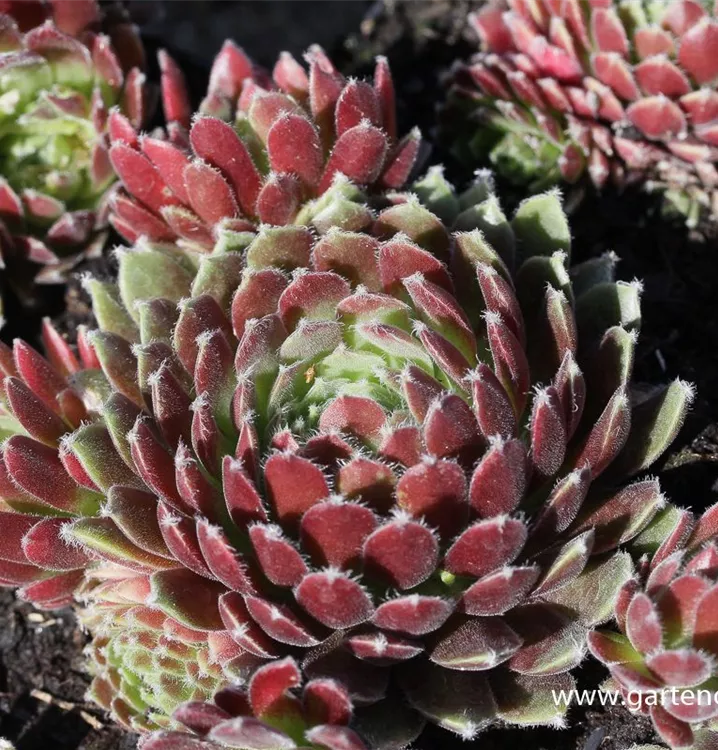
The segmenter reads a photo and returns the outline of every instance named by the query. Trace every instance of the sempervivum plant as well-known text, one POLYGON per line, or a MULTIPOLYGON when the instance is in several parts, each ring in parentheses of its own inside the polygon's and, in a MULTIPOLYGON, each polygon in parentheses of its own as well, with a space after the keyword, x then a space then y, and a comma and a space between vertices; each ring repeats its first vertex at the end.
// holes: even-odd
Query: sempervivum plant
POLYGON ((102 245, 101 231, 106 227, 106 194, 115 179, 109 156, 109 140, 106 134, 109 109, 117 105, 138 128, 145 118, 144 75, 138 66, 142 64, 142 48, 130 24, 119 21, 102 33, 100 8, 93 0, 55 0, 51 2, 0 2, 0 262, 27 261, 44 266, 37 279, 55 282, 80 253, 102 245))
POLYGON ((4 500, 0 577, 45 607, 66 602, 75 592, 84 604, 80 616, 92 632, 93 697, 123 723, 140 731, 163 729, 145 741, 145 750, 233 748, 401 748, 430 720, 468 738, 493 722, 560 725, 563 719, 550 690, 571 688, 570 671, 585 655, 586 632, 610 618, 619 589, 632 573, 630 556, 617 548, 637 535, 665 502, 654 479, 619 486, 616 482, 647 467, 671 442, 683 419, 692 391, 680 380, 639 403, 629 387, 639 316, 639 286, 613 281, 610 258, 567 270, 571 236, 557 194, 532 197, 509 223, 484 178, 458 197, 435 169, 408 194, 395 194, 362 233, 343 226, 364 205, 359 189, 335 179, 311 225, 264 226, 255 234, 222 228, 212 253, 143 240, 120 254, 118 285, 88 281, 100 329, 78 340, 80 358, 47 326, 48 361, 22 343, 2 355, 6 439, 1 456, 0 495, 4 500))
POLYGON ((716 660, 718 653, 718 506, 712 506, 696 521, 689 512, 670 508, 662 512, 635 541, 636 550, 646 556, 638 574, 624 585, 616 605, 616 618, 620 632, 602 630, 591 633, 588 641, 591 652, 609 668, 612 678, 606 689, 618 690, 625 696, 631 696, 631 707, 651 716, 658 734, 671 748, 714 747, 716 739, 715 724, 718 712, 716 660))
MULTIPOLYGON (((378 58, 373 83, 345 79, 319 47, 312 47, 306 55, 308 72, 288 53, 281 54, 270 78, 255 68, 239 47, 228 41, 214 62, 206 96, 193 123, 181 72, 166 55, 163 59, 163 101, 170 128, 169 141, 138 135, 130 125, 115 130, 110 159, 125 188, 113 201, 112 225, 131 243, 143 235, 154 241, 175 241, 194 250, 210 252, 222 230, 242 231, 266 224, 306 223, 325 206, 315 202, 330 188, 337 174, 371 190, 397 189, 404 185, 418 156, 421 138, 417 129, 398 140, 392 78, 385 58, 378 58)), ((363 229, 368 222, 366 209, 354 204, 355 216, 344 216, 344 229, 363 229)), ((323 213, 323 224, 328 227, 335 223, 334 215, 323 213)))
MULTIPOLYGON (((457 88, 465 99, 481 102, 484 117, 496 134, 489 155, 498 168, 516 181, 544 184, 563 180, 573 183, 585 174, 599 189, 610 179, 620 186, 628 182, 645 181, 648 188, 666 191, 666 198, 694 224, 703 209, 718 215, 718 89, 718 25, 714 13, 695 0, 662 0, 654 3, 595 0, 582 4, 578 0, 523 2, 507 0, 507 4, 493 4, 471 16, 471 22, 481 38, 483 51, 457 70, 457 88)), ((486 133, 477 135, 475 145, 486 142, 486 133)))

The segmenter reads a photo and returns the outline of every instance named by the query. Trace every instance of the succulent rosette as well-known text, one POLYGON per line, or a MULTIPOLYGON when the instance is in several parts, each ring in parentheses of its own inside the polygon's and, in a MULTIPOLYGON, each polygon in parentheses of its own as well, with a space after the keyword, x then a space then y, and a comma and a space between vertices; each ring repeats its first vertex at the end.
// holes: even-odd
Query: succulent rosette
MULTIPOLYGON (((393 85, 386 59, 378 58, 373 82, 345 80, 319 46, 307 51, 308 71, 288 53, 282 53, 270 77, 257 69, 240 48, 228 41, 215 59, 206 96, 194 121, 180 70, 167 55, 162 55, 164 108, 169 125, 169 139, 141 136, 121 117, 112 118, 110 159, 125 188, 114 197, 111 222, 130 243, 142 236, 156 242, 176 242, 194 252, 211 252, 221 231, 252 231, 263 224, 281 226, 293 223, 306 224, 324 209, 320 200, 339 174, 372 194, 404 186, 420 153, 421 138, 417 129, 398 139, 393 85)), ((361 203, 350 202, 357 216, 343 218, 345 228, 361 229, 368 223, 367 210, 361 203)), ((322 225, 329 228, 336 219, 325 212, 322 225)))
MULTIPOLYGON (((142 47, 130 24, 119 19, 103 33, 99 6, 94 1, 64 0, 45 2, 0 2, 0 264, 27 261, 44 266, 37 277, 38 281, 56 282, 81 253, 101 250, 107 215, 106 197, 115 177, 109 157, 107 122, 110 109, 118 106, 138 128, 145 119, 144 75, 141 71, 142 47)), ((18 274, 12 281, 23 282, 18 274)))
MULTIPOLYGON (((557 193, 530 198, 507 220, 485 174, 458 196, 435 167, 407 193, 385 192, 382 200, 336 169, 327 190, 301 207, 303 222, 248 227, 227 214, 227 189, 211 190, 216 213, 201 212, 215 243, 141 239, 119 253, 118 283, 87 280, 100 330, 80 333, 77 354, 46 325, 47 360, 22 342, 1 352, 4 443, 0 459, 3 536, 0 548, 0 579, 40 606, 53 607, 81 598, 81 618, 91 631, 92 696, 121 722, 138 731, 162 730, 144 741, 145 750, 233 748, 401 748, 414 739, 428 720, 469 738, 492 723, 560 725, 564 718, 550 691, 573 686, 569 671, 585 657, 587 631, 610 618, 622 584, 632 576, 631 558, 620 547, 641 532, 665 502, 654 478, 620 484, 652 463, 677 434, 693 392, 681 381, 639 399, 629 385, 640 316, 640 285, 614 281, 611 255, 569 269, 570 233, 557 193)), ((241 154, 240 136, 218 119, 203 117, 193 127, 222 134, 222 151, 241 154)), ((213 175, 213 186, 228 184, 231 161, 208 168, 194 162, 183 173, 213 175)), ((297 171, 306 163, 308 138, 294 147, 297 171)))
POLYGON ((714 11, 694 0, 663 0, 653 3, 595 0, 582 4, 577 0, 521 2, 512 0, 487 6, 469 18, 482 43, 482 51, 467 64, 456 67, 455 88, 462 100, 480 105, 481 119, 495 135, 477 131, 472 147, 488 154, 498 169, 517 182, 544 186, 561 180, 572 183, 585 175, 599 189, 611 180, 619 186, 637 181, 666 194, 667 204, 683 213, 693 225, 702 213, 718 215, 718 89, 718 24, 714 11))
POLYGON ((696 520, 689 511, 667 508, 633 542, 636 553, 644 557, 636 576, 624 585, 616 604, 616 620, 619 630, 598 630, 590 634, 588 642, 591 652, 610 669, 612 678, 605 688, 631 696, 631 707, 650 716, 659 735, 672 748, 707 748, 715 745, 718 712, 716 659, 718 655, 718 506, 714 505, 696 520))

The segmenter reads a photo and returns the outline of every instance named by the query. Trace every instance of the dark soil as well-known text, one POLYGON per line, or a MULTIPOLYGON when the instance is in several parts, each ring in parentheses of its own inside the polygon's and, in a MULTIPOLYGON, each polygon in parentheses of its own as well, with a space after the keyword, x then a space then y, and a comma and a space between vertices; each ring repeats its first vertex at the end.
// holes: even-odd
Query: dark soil
MULTIPOLYGON (((718 246, 714 227, 688 233, 685 227, 660 220, 655 199, 635 192, 588 195, 573 213, 574 257, 578 261, 613 249, 621 259, 618 271, 621 278, 643 280, 643 328, 636 364, 638 382, 662 383, 679 375, 697 385, 694 408, 670 455, 656 468, 664 490, 674 503, 699 510, 718 501, 718 246)), ((441 75, 457 57, 467 58, 475 47, 463 24, 468 11, 481 3, 474 0, 413 0, 383 4, 359 0, 329 3, 306 0, 267 2, 170 1, 128 2, 150 48, 168 47, 187 71, 194 97, 197 102, 213 55, 229 32, 260 63, 270 65, 279 49, 289 49, 297 56, 315 40, 327 48, 346 72, 359 75, 369 72, 374 54, 385 54, 390 60, 399 94, 399 118, 405 130, 417 123, 431 140, 436 134, 436 105, 445 91, 441 75)), ((0 590, 0 736, 15 741, 18 750, 132 750, 135 740, 111 725, 83 697, 87 686, 82 654, 85 639, 68 613, 39 614, 0 590)), ((455 748, 500 750, 519 745, 535 750, 625 750, 634 743, 656 742, 650 722, 621 708, 602 709, 573 708, 568 729, 490 730, 470 744, 452 739, 445 731, 428 729, 416 750, 451 750, 455 748)), ((36 344, 42 314, 54 317, 61 330, 72 336, 78 324, 92 322, 88 300, 76 277, 66 287, 44 287, 30 308, 21 308, 11 299, 5 312, 10 323, 0 334, 4 341, 19 335, 36 344)), ((448 149, 436 143, 430 161, 445 164, 447 175, 459 185, 471 179, 471 168, 456 161, 448 149)), ((604 676, 601 670, 587 664, 578 672, 580 687, 595 688, 604 676)), ((100 259, 77 269, 110 278, 114 269, 112 260, 100 259)))
POLYGON ((0 737, 14 741, 17 750, 133 750, 133 740, 120 729, 107 722, 94 706, 85 702, 84 695, 87 688, 87 679, 84 673, 82 650, 86 641, 69 612, 38 613, 29 605, 16 601, 10 592, 0 590, 0 651, 2 658, 0 665, 0 737))

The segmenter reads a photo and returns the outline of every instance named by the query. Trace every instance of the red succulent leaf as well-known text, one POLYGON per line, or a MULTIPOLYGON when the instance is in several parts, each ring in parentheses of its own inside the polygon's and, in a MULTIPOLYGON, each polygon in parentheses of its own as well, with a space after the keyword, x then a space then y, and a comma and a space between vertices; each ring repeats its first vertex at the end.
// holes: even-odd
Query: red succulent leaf
POLYGON ((706 16, 706 12, 702 5, 694 0, 677 0, 677 2, 671 4, 666 8, 661 20, 661 26, 670 29, 676 36, 681 37, 691 28, 706 16))
POLYGON ((242 49, 231 40, 226 40, 214 61, 210 74, 208 93, 221 95, 231 99, 236 99, 240 92, 244 80, 252 75, 252 63, 242 49))
POLYGON ((191 121, 192 109, 182 71, 170 55, 164 50, 159 50, 158 57, 161 73, 161 83, 162 101, 165 118, 170 122, 176 122, 188 129, 191 121))
POLYGON ((141 147, 143 152, 151 161, 173 193, 185 204, 189 204, 189 197, 185 183, 184 172, 186 166, 190 163, 190 159, 186 152, 168 141, 145 136, 141 140, 141 147))
POLYGON ((95 504, 99 496, 78 487, 65 470, 56 450, 26 436, 14 435, 4 443, 4 463, 14 483, 23 490, 50 507, 61 511, 73 513, 81 511, 84 503, 95 504))
POLYGON ((444 565, 452 574, 479 578, 512 562, 523 548, 527 535, 525 524, 520 520, 500 516, 477 522, 462 533, 447 552, 444 561, 444 565))
POLYGON ((565 354, 554 379, 554 384, 564 411, 564 416, 567 428, 567 434, 570 440, 576 430, 582 417, 586 396, 586 387, 584 377, 575 361, 574 355, 570 351, 565 354))
POLYGON ((294 58, 289 52, 281 52, 272 72, 272 78, 283 91, 299 99, 303 98, 308 94, 309 88, 309 82, 308 77, 304 69, 294 58))
POLYGON ((30 435, 36 439, 50 446, 56 446, 68 429, 67 424, 38 397, 18 378, 8 377, 2 384, 6 399, 12 413, 30 435))
POLYGON ((711 676, 713 665, 711 659, 700 652, 689 649, 671 650, 650 655, 646 660, 646 666, 658 677, 668 685, 680 687, 691 687, 701 684, 711 676))
POLYGON ((651 565, 651 569, 645 584, 646 593, 650 595, 655 595, 663 591, 664 587, 668 586, 677 575, 680 569, 682 561, 679 553, 659 563, 655 566, 651 565))
POLYGON ((421 454, 423 447, 419 430, 414 427, 409 426, 401 428, 394 429, 385 436, 379 448, 379 454, 389 461, 394 461, 407 467, 416 466, 421 460, 421 454))
POLYGON ((186 444, 191 441, 191 415, 190 411, 191 401, 184 388, 172 372, 169 364, 165 361, 151 377, 151 397, 154 414, 163 436, 171 448, 176 449, 181 440, 186 444))
POLYGON ((26 564, 9 561, 0 558, 0 585, 16 587, 33 583, 33 582, 47 578, 47 573, 39 569, 35 566, 26 564))
POLYGON ((372 615, 374 610, 370 597, 358 583, 344 574, 334 569, 329 569, 325 571, 307 574, 295 591, 296 598, 300 605, 319 622, 333 629, 349 628, 367 621, 372 615))
POLYGON ((278 526, 263 524, 254 524, 249 531, 249 536, 259 563, 265 576, 273 583, 280 586, 297 586, 308 571, 307 566, 300 554, 290 541, 286 539, 278 526))
POLYGON ((421 134, 418 129, 414 129, 400 140, 390 151, 386 159, 384 170, 381 177, 381 181, 384 186, 391 189, 399 189, 407 182, 417 161, 422 143, 421 134))
POLYGON ((601 415, 592 428, 574 464, 579 467, 586 465, 591 469, 594 478, 598 476, 618 455, 628 439, 631 416, 629 401, 625 387, 621 386, 614 393, 601 415))
POLYGON ((387 601, 380 605, 374 614, 372 621, 376 626, 385 630, 395 631, 414 636, 418 636, 433 632, 442 626, 453 612, 455 606, 452 602, 437 596, 429 596, 417 594, 412 594, 387 601))
POLYGON ((256 202, 261 185, 261 180, 247 148, 230 125, 218 119, 209 117, 201 117, 196 119, 190 132, 190 139, 194 152, 203 160, 220 171, 229 183, 244 214, 250 217, 254 215, 256 202))
POLYGON ((247 525, 252 521, 263 521, 267 520, 266 512, 263 505, 262 500, 253 482, 244 467, 244 462, 229 456, 224 456, 222 467, 222 486, 227 509, 233 522, 241 528, 247 525))
POLYGON ((377 631, 354 635, 347 639, 347 646, 357 658, 381 664, 390 664, 407 660, 416 656, 423 651, 423 647, 418 643, 393 634, 377 631))
POLYGON ((541 603, 537 603, 515 608, 507 617, 509 623, 523 641, 520 651, 511 658, 509 668, 521 674, 532 675, 551 675, 566 672, 576 666, 583 659, 586 629, 561 610, 541 603))
POLYGON ((683 548, 689 540, 695 523, 695 519, 690 511, 683 509, 679 509, 676 522, 671 532, 664 538, 654 556, 652 561, 652 565, 657 565, 674 553, 679 549, 683 548))
POLYGON ((267 151, 271 168, 276 172, 296 175, 303 183, 312 188, 318 184, 321 177, 324 164, 320 138, 315 128, 308 119, 298 114, 287 113, 274 122, 267 135, 267 151))
POLYGON ((596 8, 592 14, 591 30, 597 46, 603 52, 616 52, 626 57, 629 49, 629 42, 624 27, 614 9, 596 8))
POLYGON ((472 400, 479 427, 483 435, 487 438, 497 435, 507 440, 515 435, 516 427, 516 417, 513 407, 506 391, 490 367, 480 362, 476 369, 468 375, 471 384, 472 400))
POLYGON ((689 548, 698 549, 706 542, 710 541, 718 535, 718 504, 715 504, 704 511, 698 518, 688 541, 689 548))
POLYGON ((303 691, 302 698, 305 711, 313 724, 321 724, 344 725, 349 723, 352 715, 352 705, 348 695, 342 685, 335 680, 327 679, 316 679, 308 682, 303 691))
POLYGON ((250 615, 243 599, 238 593, 230 591, 223 595, 219 600, 219 612, 228 634, 244 650, 263 659, 274 658, 279 655, 275 643, 254 620, 250 615))
POLYGON ((545 571, 541 577, 541 581, 534 591, 534 595, 542 595, 555 590, 575 579, 583 570, 594 548, 594 530, 588 530, 561 546, 557 554, 553 553, 551 562, 545 566, 545 571))
POLYGON ((113 144, 110 150, 110 156, 113 166, 128 192, 134 196, 154 212, 159 213, 164 206, 179 205, 180 201, 170 190, 155 167, 144 155, 125 144, 118 141, 113 144))
POLYGON ((214 576, 232 590, 245 594, 255 594, 255 589, 246 562, 231 543, 222 529, 205 521, 198 521, 197 526, 197 535, 201 551, 207 565, 214 576))
POLYGON ((377 518, 371 510, 359 504, 334 501, 329 501, 313 506, 302 518, 300 532, 303 546, 309 553, 317 565, 324 566, 328 565, 343 568, 355 567, 361 559, 362 549, 365 540, 377 528, 377 518))
POLYGON ((438 545, 435 535, 423 524, 412 520, 404 515, 398 515, 395 519, 386 523, 371 533, 364 543, 363 553, 364 563, 367 568, 400 589, 410 589, 427 579, 434 572, 438 559, 438 545))
POLYGON ((209 570, 200 549, 195 522, 186 516, 174 513, 165 503, 161 502, 158 505, 158 520, 163 539, 175 559, 185 567, 199 575, 209 578, 214 578, 209 570))
POLYGON ((378 242, 373 238, 359 233, 335 231, 320 238, 314 247, 312 254, 313 266, 319 271, 335 271, 355 285, 362 284, 371 292, 379 289, 378 269, 376 257, 378 249, 378 242))
POLYGON ((231 715, 218 706, 203 702, 197 701, 193 701, 181 705, 173 714, 173 718, 200 736, 206 735, 213 728, 223 721, 231 718, 231 715))
POLYGON ((596 535, 594 554, 612 549, 635 536, 648 524, 655 514, 665 503, 656 479, 649 479, 633 483, 620 490, 615 494, 604 499, 598 506, 583 513, 575 530, 595 529, 596 535))
POLYGON ((261 318, 276 311, 279 300, 288 283, 286 277, 279 270, 268 268, 245 274, 242 283, 235 293, 232 303, 231 316, 233 329, 237 339, 241 339, 244 334, 247 320, 261 318))
POLYGON ((12 513, 0 512, 0 520, 2 521, 3 531, 2 545, 0 548, 0 559, 22 564, 26 564, 33 561, 28 559, 23 550, 23 540, 28 531, 32 528, 36 520, 29 516, 12 513))
POLYGON ((575 470, 562 479, 553 489, 546 503, 540 511, 535 520, 531 530, 531 536, 547 538, 559 534, 569 527, 577 515, 587 495, 591 482, 591 472, 589 468, 585 467, 575 470))
POLYGON ((114 108, 109 112, 107 124, 109 138, 111 144, 119 143, 123 143, 135 149, 139 144, 137 131, 124 114, 118 108, 114 108))
POLYGON ((628 119, 645 135, 652 140, 681 134, 685 131, 686 125, 685 117, 678 106, 663 95, 657 95, 644 98, 630 105, 626 112, 628 119))
POLYGON ((547 388, 537 391, 534 397, 531 419, 531 461, 536 472, 542 476, 554 476, 560 468, 563 462, 567 446, 567 436, 563 412, 557 391, 552 385, 547 388))
POLYGON ((132 199, 122 193, 118 193, 113 196, 111 205, 114 211, 112 218, 132 227, 132 231, 139 235, 143 235, 156 242, 166 242, 174 240, 174 234, 161 219, 132 199))
POLYGON ((257 215, 261 223, 275 225, 285 225, 290 223, 295 217, 300 205, 300 186, 297 179, 292 175, 272 173, 267 179, 258 196, 256 206, 257 215))
POLYGON ((512 51, 514 47, 512 36, 504 21, 502 8, 494 6, 487 6, 476 12, 470 14, 468 18, 470 25, 479 35, 485 45, 499 54, 512 51))
POLYGON ((311 272, 297 276, 282 293, 278 303, 278 311, 287 330, 293 331, 301 319, 316 320, 332 320, 336 313, 336 307, 350 292, 349 284, 339 275, 329 272, 311 272))
POLYGON ((685 568, 686 572, 701 574, 704 571, 710 571, 718 566, 718 550, 714 542, 709 542, 696 554, 686 563, 685 568))
POLYGON ((591 653, 603 663, 608 665, 640 660, 640 656, 630 645, 624 636, 612 632, 592 631, 587 634, 587 644, 591 653))
POLYGON ((336 398, 325 407, 319 422, 320 429, 325 432, 331 432, 336 431, 355 436, 363 441, 372 442, 376 441, 387 417, 381 406, 375 401, 369 398, 345 395, 336 398))
POLYGON ((637 593, 632 599, 626 614, 626 632, 634 648, 642 653, 650 654, 661 648, 663 638, 662 627, 658 610, 650 598, 645 593, 637 593))
POLYGON ((197 636, 206 640, 208 631, 224 631, 224 625, 220 617, 218 604, 220 596, 227 590, 220 584, 200 577, 188 570, 177 568, 154 573, 151 577, 151 603, 159 608, 182 626, 198 631, 197 636), (199 634, 204 631, 203 637, 199 634))
POLYGON ((32 602, 41 609, 57 609, 71 605, 75 600, 75 593, 85 577, 81 570, 75 570, 46 579, 25 585, 18 591, 19 598, 32 602))
MULTIPOLYGON (((22 540, 22 550, 27 561, 41 568, 49 570, 73 570, 85 568, 90 558, 87 553, 80 547, 68 541, 65 529, 71 521, 67 519, 48 518, 40 521, 31 518, 31 527, 25 534, 22 540)), ((4 534, 9 532, 8 524, 3 524, 4 534)), ((0 555, 4 555, 5 549, 4 545, 0 555)))
POLYGON ((417 422, 423 424, 432 404, 447 393, 439 382, 416 365, 409 365, 402 373, 402 388, 408 406, 417 422))
POLYGON ((202 161, 195 160, 185 167, 184 178, 186 188, 191 207, 210 226, 219 223, 222 219, 236 217, 238 210, 236 198, 230 186, 219 171, 202 161))
POLYGON ((681 38, 678 59, 682 66, 700 85, 713 83, 718 76, 718 24, 713 20, 704 19, 691 27, 681 38))
POLYGON ((312 112, 315 116, 319 115, 328 107, 333 107, 344 85, 344 80, 322 48, 314 44, 307 52, 305 57, 310 67, 310 101, 312 112))
POLYGON ((172 558, 171 553, 164 543, 157 515, 157 499, 150 494, 133 488, 114 485, 108 491, 107 500, 103 508, 103 513, 111 518, 129 540, 139 548, 151 553, 165 557, 172 558))
POLYGON ((382 116, 380 103, 376 92, 371 84, 361 81, 350 81, 343 89, 337 101, 335 113, 335 126, 337 136, 341 136, 346 131, 366 121, 378 128, 382 128, 382 116))
POLYGON ((528 465, 526 450, 521 440, 506 440, 495 438, 473 473, 469 490, 470 503, 480 516, 487 518, 509 513, 517 507, 523 497, 527 485, 528 465))
POLYGON ((645 60, 635 67, 636 80, 646 95, 664 95, 674 99, 691 92, 691 85, 687 78, 678 66, 663 57, 653 57, 645 60))
MULTIPOLYGON (((637 99, 641 96, 629 64, 621 55, 615 52, 602 52, 593 56, 592 61, 594 71, 598 79, 613 90, 624 100, 632 101, 637 99)), ((649 93, 660 93, 658 92, 645 92, 649 93)))
POLYGON ((280 521, 297 524, 302 514, 319 502, 329 496, 329 487, 321 469, 310 461, 294 454, 276 453, 267 460, 264 471, 269 500, 280 521))
POLYGON ((494 365, 495 373, 511 398, 517 415, 521 414, 525 405, 530 385, 529 367, 525 352, 519 341, 515 336, 504 319, 499 313, 487 312, 485 318, 488 338, 494 365))
POLYGON ((457 464, 450 461, 426 458, 420 463, 407 469, 397 484, 396 495, 398 505, 413 516, 424 518, 429 525, 438 529, 442 537, 448 538, 465 525, 468 514, 467 491, 466 482, 463 472, 457 464))
POLYGON ((718 586, 713 586, 701 599, 696 611, 695 618, 695 624, 693 630, 693 645, 695 648, 704 649, 710 653, 718 653, 718 626, 717 628, 718 619, 716 619, 718 611, 718 586))
POLYGON ((456 458, 460 464, 468 468, 472 467, 483 451, 484 439, 479 433, 477 421, 471 409, 463 399, 454 394, 445 393, 432 403, 426 415, 423 426, 424 440, 428 453, 439 458, 456 458))
POLYGON ((325 192, 332 184, 336 175, 340 173, 360 185, 372 183, 378 178, 384 165, 387 154, 388 145, 386 136, 377 128, 366 120, 340 134, 335 144, 329 159, 326 164, 318 189, 320 194, 325 192))
POLYGON ((14 362, 18 374, 34 394, 44 401, 50 409, 56 410, 57 406, 56 400, 58 396, 67 386, 66 381, 46 359, 24 342, 20 340, 15 340, 13 348, 14 362))
POLYGON ((172 507, 182 512, 187 511, 187 506, 179 494, 176 487, 174 459, 165 448, 149 425, 145 418, 139 417, 127 438, 135 466, 146 484, 172 507))
POLYGON ((652 719, 657 732, 664 741, 668 742, 671 747, 678 748, 691 748, 694 744, 694 736, 691 727, 686 723, 675 718, 661 706, 651 706, 649 710, 652 719))
POLYGON ((42 322, 42 334, 43 346, 46 353, 51 364, 59 373, 65 377, 76 372, 80 369, 80 365, 71 347, 54 326, 49 318, 44 318, 42 322))
POLYGON ((524 601, 539 577, 540 569, 536 566, 508 566, 487 575, 469 587, 463 594, 461 600, 462 611, 470 615, 481 616, 500 615, 515 607, 524 601))
POLYGON ((286 606, 273 603, 255 596, 247 596, 245 602, 248 612, 257 624, 272 638, 276 641, 292 646, 307 648, 319 645, 319 640, 308 626, 290 609, 286 606))
POLYGON ((421 274, 425 281, 429 282, 450 292, 453 292, 453 285, 449 275, 443 263, 434 255, 410 241, 406 237, 398 236, 381 245, 378 253, 379 270, 382 287, 389 294, 403 287, 403 280, 415 274, 421 274))

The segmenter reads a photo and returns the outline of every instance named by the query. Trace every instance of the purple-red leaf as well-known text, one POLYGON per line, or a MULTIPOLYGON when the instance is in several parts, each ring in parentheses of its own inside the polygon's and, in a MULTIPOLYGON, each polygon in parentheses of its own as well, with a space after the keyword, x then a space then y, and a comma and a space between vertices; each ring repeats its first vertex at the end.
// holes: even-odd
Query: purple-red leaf
POLYGON ((406 515, 401 515, 385 524, 372 533, 365 541, 363 553, 365 567, 400 589, 412 588, 427 579, 435 569, 438 559, 438 543, 433 533, 423 524, 410 520, 406 515))
POLYGON ((437 596, 431 596, 412 594, 387 601, 380 605, 374 614, 372 621, 377 627, 414 636, 424 635, 440 628, 446 621, 454 609, 454 604, 450 601, 437 596))
POLYGON ((298 586, 295 592, 296 599, 303 608, 319 622, 334 629, 343 629, 352 627, 367 621, 373 614, 374 608, 369 595, 357 582, 340 572, 332 569, 323 572, 309 573, 298 586))

